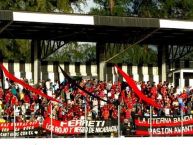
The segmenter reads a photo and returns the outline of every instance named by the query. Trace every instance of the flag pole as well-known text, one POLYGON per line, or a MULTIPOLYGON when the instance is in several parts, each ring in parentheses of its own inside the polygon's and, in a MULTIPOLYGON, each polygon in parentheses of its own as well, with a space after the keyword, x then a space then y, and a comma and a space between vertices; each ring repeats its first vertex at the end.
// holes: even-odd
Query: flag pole
POLYGON ((181 105, 181 135, 183 138, 183 110, 181 105))
POLYGON ((152 137, 152 106, 150 106, 150 137, 152 137))
POLYGON ((85 106, 84 104, 85 108, 85 138, 87 138, 87 109, 86 100, 86 96, 84 100, 85 100, 85 106))
POLYGON ((118 137, 120 137, 120 105, 118 105, 118 137))
POLYGON ((51 138, 53 138, 53 132, 52 127, 53 129, 53 123, 52 110, 52 100, 51 102, 51 117, 50 115, 51 121, 51 138))
POLYGON ((16 138, 16 123, 15 125, 16 121, 15 110, 15 105, 13 106, 14 108, 14 138, 16 138))

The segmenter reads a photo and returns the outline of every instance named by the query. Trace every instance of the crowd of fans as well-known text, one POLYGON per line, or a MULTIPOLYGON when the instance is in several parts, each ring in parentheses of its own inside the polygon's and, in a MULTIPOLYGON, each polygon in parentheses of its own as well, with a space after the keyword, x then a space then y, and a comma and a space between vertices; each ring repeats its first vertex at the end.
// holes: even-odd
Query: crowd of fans
MULTIPOLYGON (((135 116, 150 116, 150 106, 141 100, 139 98, 125 82, 117 82, 113 83, 110 81, 106 82, 94 80, 85 80, 77 81, 78 86, 79 85, 96 96, 98 96, 101 98, 90 96, 83 91, 79 89, 73 84, 72 84, 66 79, 60 83, 59 81, 51 82, 50 79, 45 81, 43 80, 33 86, 46 94, 58 100, 63 103, 51 101, 44 97, 38 95, 30 91, 23 88, 23 86, 13 82, 6 78, 4 88, 0 82, 0 118, 2 118, 7 122, 13 122, 14 108, 15 105, 15 111, 16 121, 19 122, 33 121, 37 120, 41 122, 52 113, 54 119, 63 121, 77 119, 82 119, 86 116, 88 120, 92 120, 99 119, 106 120, 117 121, 118 115, 118 103, 121 107, 120 114, 121 123, 128 123, 132 122, 135 116), (106 101, 99 100, 101 99, 106 100, 106 101), (84 114, 86 109, 86 115, 84 114)), ((193 106, 193 90, 189 87, 184 88, 184 90, 180 90, 170 85, 166 82, 160 82, 157 84, 149 81, 147 82, 140 81, 142 82, 136 82, 138 89, 142 91, 147 97, 151 98, 163 107, 160 109, 153 108, 153 116, 179 116, 182 110, 184 114, 192 114, 193 106)), ((23 79, 27 83, 31 83, 27 79, 23 79)))

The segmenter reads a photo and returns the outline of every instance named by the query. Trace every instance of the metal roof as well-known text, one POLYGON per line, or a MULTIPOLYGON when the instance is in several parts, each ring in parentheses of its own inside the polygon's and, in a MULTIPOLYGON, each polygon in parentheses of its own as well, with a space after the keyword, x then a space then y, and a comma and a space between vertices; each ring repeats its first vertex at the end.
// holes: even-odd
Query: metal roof
POLYGON ((91 42, 104 42, 127 43, 133 43, 141 39, 146 38, 140 43, 153 44, 193 44, 192 37, 193 39, 193 21, 169 20, 153 18, 124 17, 110 16, 102 16, 80 15, 70 14, 48 13, 26 12, 15 12, 11 11, 1 10, 0 13, 0 38, 19 39, 26 39, 49 40, 76 41, 91 42))

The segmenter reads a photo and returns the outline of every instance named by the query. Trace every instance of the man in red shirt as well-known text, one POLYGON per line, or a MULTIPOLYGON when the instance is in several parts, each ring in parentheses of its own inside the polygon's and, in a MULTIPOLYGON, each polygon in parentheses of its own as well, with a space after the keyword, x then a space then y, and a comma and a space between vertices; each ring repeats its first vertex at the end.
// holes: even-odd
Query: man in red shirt
POLYGON ((102 112, 102 115, 104 120, 108 120, 109 118, 109 110, 105 105, 104 108, 102 112))

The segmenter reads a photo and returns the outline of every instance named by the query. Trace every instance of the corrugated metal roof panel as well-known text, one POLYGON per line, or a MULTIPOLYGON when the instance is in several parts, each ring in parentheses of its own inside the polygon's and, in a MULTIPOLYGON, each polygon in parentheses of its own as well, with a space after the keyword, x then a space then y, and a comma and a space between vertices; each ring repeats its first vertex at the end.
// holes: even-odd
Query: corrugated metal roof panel
POLYGON ((7 21, 13 20, 13 12, 8 10, 0 10, 0 20, 9 20, 7 21))
POLYGON ((144 18, 128 17, 120 17, 104 16, 94 16, 94 21, 95 25, 113 26, 122 27, 146 27, 153 28, 157 28, 161 27, 159 25, 159 19, 153 18, 144 18))

